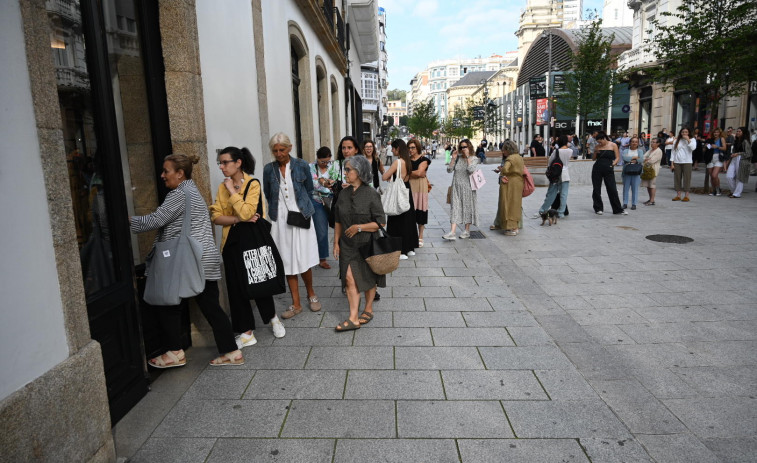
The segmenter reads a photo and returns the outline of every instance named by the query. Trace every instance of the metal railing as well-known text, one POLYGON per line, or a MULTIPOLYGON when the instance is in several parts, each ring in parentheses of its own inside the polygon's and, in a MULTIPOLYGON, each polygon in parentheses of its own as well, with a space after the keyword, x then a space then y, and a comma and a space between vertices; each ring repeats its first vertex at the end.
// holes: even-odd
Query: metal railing
POLYGON ((329 25, 332 32, 334 28, 334 13, 335 9, 333 4, 333 0, 322 0, 321 10, 329 25))
POLYGON ((347 50, 346 39, 346 26, 344 21, 342 15, 337 8, 333 8, 336 16, 336 37, 342 51, 346 54, 347 50))

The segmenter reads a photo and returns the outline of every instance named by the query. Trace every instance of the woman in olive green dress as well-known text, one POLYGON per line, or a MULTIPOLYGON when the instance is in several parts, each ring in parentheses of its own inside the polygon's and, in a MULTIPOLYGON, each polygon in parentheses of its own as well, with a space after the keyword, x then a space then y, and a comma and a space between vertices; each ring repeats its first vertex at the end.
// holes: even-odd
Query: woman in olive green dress
POLYGON ((519 230, 519 225, 522 215, 522 195, 524 182, 523 178, 524 168, 524 162, 522 158, 518 153, 517 145, 513 142, 509 140, 503 144, 503 152, 507 154, 504 165, 500 171, 499 194, 499 224, 505 228, 505 235, 514 236, 518 234, 519 230))
POLYGON ((335 331, 348 331, 360 328, 360 325, 370 322, 373 317, 373 303, 377 286, 385 287, 386 276, 374 274, 359 252, 360 247, 370 242, 374 233, 378 233, 379 225, 386 222, 380 196, 370 185, 372 174, 370 162, 363 156, 352 156, 345 161, 344 177, 349 186, 340 193, 336 210, 333 253, 335 258, 339 259, 340 274, 343 288, 347 296, 349 304, 349 318, 338 325, 335 331), (361 291, 365 296, 365 308, 362 314, 358 315, 361 291))

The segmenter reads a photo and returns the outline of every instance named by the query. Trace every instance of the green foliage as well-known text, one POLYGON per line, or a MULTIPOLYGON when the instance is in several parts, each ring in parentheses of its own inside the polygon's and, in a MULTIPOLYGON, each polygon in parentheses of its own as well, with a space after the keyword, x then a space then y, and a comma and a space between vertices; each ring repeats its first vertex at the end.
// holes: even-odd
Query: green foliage
POLYGON ((397 89, 387 90, 387 96, 388 100, 399 100, 405 103, 406 99, 406 93, 408 93, 404 90, 397 89))
POLYGON ((404 116, 400 116, 399 119, 399 125, 402 126, 407 126, 408 121, 409 117, 406 115, 404 116))
POLYGON ((433 102, 430 98, 424 102, 416 104, 413 109, 413 115, 407 119, 407 126, 410 132, 416 136, 424 138, 429 138, 433 137, 433 132, 439 128, 440 122, 435 110, 435 107, 433 102))
POLYGON ((652 21, 656 33, 644 42, 648 51, 655 55, 657 67, 643 70, 650 74, 653 81, 663 84, 666 89, 688 90, 700 95, 708 95, 716 108, 719 101, 726 96, 743 94, 745 85, 757 78, 757 5, 754 0, 686 0, 673 12, 660 12, 666 25, 661 24, 662 17, 652 21))
POLYGON ((566 92, 556 99, 556 105, 561 114, 575 114, 580 116, 583 126, 591 114, 606 114, 609 106, 609 100, 616 77, 613 67, 617 56, 612 53, 612 43, 614 39, 614 34, 605 35, 601 27, 602 19, 596 19, 580 29, 577 34, 577 51, 573 53, 571 61, 572 71, 564 74, 566 92))

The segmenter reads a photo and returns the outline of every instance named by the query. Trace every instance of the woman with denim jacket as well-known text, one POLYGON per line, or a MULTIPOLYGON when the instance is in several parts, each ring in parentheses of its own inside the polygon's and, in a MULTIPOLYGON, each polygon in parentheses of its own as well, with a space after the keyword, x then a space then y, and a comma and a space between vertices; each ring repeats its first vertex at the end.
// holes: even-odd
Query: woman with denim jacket
POLYGON ((279 132, 270 139, 269 146, 275 160, 264 167, 264 193, 269 203, 269 214, 272 224, 272 235, 282 257, 287 281, 292 297, 292 305, 281 314, 283 319, 291 318, 302 311, 297 276, 301 275, 306 287, 310 309, 315 312, 321 310, 321 304, 313 288, 312 279, 312 267, 318 265, 319 259, 315 228, 309 224, 315 212, 311 199, 313 192, 313 183, 309 164, 305 161, 291 156, 292 143, 286 134, 279 132), (289 213, 300 214, 308 221, 309 229, 289 224, 289 213))

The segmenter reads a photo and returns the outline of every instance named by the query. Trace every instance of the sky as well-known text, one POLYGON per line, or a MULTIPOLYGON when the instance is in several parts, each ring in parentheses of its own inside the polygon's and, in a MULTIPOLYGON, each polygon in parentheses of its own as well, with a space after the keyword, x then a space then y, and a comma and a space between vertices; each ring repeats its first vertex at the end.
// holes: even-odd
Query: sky
MULTIPOLYGON (((528 0, 379 0, 378 4, 386 10, 386 47, 388 54, 388 89, 408 90, 410 81, 416 73, 426 68, 429 62, 440 59, 485 57, 517 50, 518 44, 516 34, 521 10, 526 6, 528 0)), ((596 9, 601 14, 604 0, 584 0, 583 9, 596 9)))

